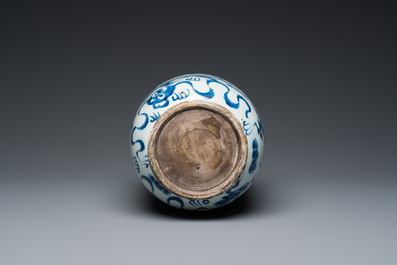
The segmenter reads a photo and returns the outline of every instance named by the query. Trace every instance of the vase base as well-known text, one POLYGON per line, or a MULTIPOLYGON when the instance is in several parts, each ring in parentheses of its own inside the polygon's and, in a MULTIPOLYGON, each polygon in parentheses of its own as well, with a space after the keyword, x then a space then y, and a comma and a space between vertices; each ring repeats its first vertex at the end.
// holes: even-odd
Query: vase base
POLYGON ((156 177, 166 189, 179 196, 192 199, 207 199, 223 193, 232 187, 236 182, 244 169, 247 158, 247 141, 240 122, 229 110, 217 104, 206 101, 188 101, 179 104, 166 111, 156 122, 150 135, 148 152, 149 162, 156 177))

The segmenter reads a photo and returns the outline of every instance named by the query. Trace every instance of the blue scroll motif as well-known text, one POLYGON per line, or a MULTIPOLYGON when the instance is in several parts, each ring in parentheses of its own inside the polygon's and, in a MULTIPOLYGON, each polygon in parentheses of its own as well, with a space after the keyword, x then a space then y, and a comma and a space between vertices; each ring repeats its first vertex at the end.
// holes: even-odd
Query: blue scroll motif
POLYGON ((211 98, 215 95, 214 91, 210 88, 209 84, 212 82, 218 82, 217 80, 208 76, 202 75, 195 75, 186 78, 186 81, 189 82, 192 87, 192 88, 197 94, 207 98, 211 98), (206 81, 208 88, 210 89, 206 92, 202 92, 195 89, 193 85, 190 81, 200 81, 200 77, 203 77, 209 80, 206 81))
POLYGON ((134 126, 131 133, 131 145, 139 144, 140 146, 140 148, 136 151, 135 155, 138 161, 140 162, 140 159, 138 154, 144 150, 145 150, 145 145, 143 141, 139 139, 135 141, 133 140, 134 132, 137 130, 141 130, 145 129, 149 121, 149 117, 146 113, 138 114, 138 115, 143 116, 141 115, 145 116, 145 120, 143 124, 140 127, 134 126))
MULTIPOLYGON (((262 141, 264 141, 264 134, 262 124, 260 119, 258 116, 257 120, 258 121, 254 123, 254 126, 256 126, 258 135, 259 135, 262 141)), ((254 105, 253 106, 253 107, 256 113, 259 113, 254 105)))
POLYGON ((171 201, 174 201, 180 204, 182 210, 184 206, 184 203, 181 198, 174 196, 173 197, 169 197, 167 200, 167 202, 170 206, 171 201))
MULTIPOLYGON (((160 86, 165 86, 168 88, 161 88, 147 100, 148 105, 152 105, 153 103, 154 108, 163 107, 168 106, 169 102, 167 98, 174 92, 175 86, 180 84, 185 83, 189 84, 196 93, 207 98, 212 98, 215 94, 213 90, 210 86, 211 83, 217 83, 223 86, 228 90, 225 92, 224 97, 226 104, 231 107, 237 109, 240 107, 240 102, 242 101, 246 104, 247 108, 245 115, 247 119, 252 109, 246 98, 242 92, 231 84, 226 81, 222 82, 208 75, 196 74, 191 76, 187 76, 184 81, 177 82, 176 84, 170 85, 173 81, 170 81, 160 86), (209 89, 207 92, 203 92, 196 90, 191 82, 200 81, 200 77, 206 79, 206 82, 209 89), (233 102, 229 97, 230 87, 238 91, 242 95, 237 95, 237 102, 233 102)), ((179 99, 177 94, 175 93, 172 99, 177 100, 179 99)))
POLYGON ((242 123, 243 123, 243 128, 245 132, 246 136, 251 135, 252 131, 253 131, 253 127, 256 127, 258 135, 259 135, 262 141, 263 141, 263 130, 261 121, 258 118, 256 122, 251 126, 251 122, 250 124, 249 122, 244 120, 242 123))
POLYGON ((254 172, 257 167, 257 161, 259 156, 258 147, 258 143, 256 139, 254 139, 252 145, 253 151, 252 156, 252 160, 251 164, 249 168, 249 172, 250 174, 254 172))
POLYGON ((154 188, 153 184, 149 178, 143 175, 141 175, 141 179, 142 181, 146 181, 150 186, 151 188, 151 192, 154 193, 154 188))
POLYGON ((236 103, 231 101, 228 96, 228 95, 230 91, 229 87, 226 87, 228 90, 224 95, 225 102, 231 107, 237 109, 240 107, 240 100, 244 101, 246 104, 248 108, 245 113, 246 118, 248 118, 248 115, 251 111, 251 107, 247 100, 242 96, 241 95, 237 95, 237 101, 236 103))
POLYGON ((155 186, 156 188, 166 195, 170 195, 171 193, 162 186, 151 174, 148 174, 148 176, 141 175, 141 179, 142 181, 146 181, 150 186, 151 188, 151 192, 154 193, 154 187, 155 186), (153 187, 153 183, 154 185, 153 187))
POLYGON ((170 195, 171 193, 162 186, 154 177, 155 176, 153 176, 149 174, 148 176, 149 178, 160 191, 166 195, 170 195))
POLYGON ((259 118, 258 117, 257 122, 253 123, 255 124, 253 125, 257 127, 258 136, 259 135, 262 141, 263 141, 263 129, 262 124, 259 118))
POLYGON ((183 91, 176 93, 173 94, 172 99, 174 101, 181 100, 188 97, 190 95, 190 91, 187 89, 184 91, 183 91))
POLYGON ((159 112, 155 113, 155 111, 151 117, 150 115, 150 122, 154 122, 155 121, 160 117, 160 113, 159 112))
MULTIPOLYGON (((207 98, 211 98, 214 97, 215 94, 213 90, 210 87, 209 91, 205 92, 201 92, 197 90, 193 87, 193 90, 198 94, 202 96, 207 98)), ((209 79, 207 82, 208 88, 209 86, 209 79)))
MULTIPOLYGON (((247 99, 243 96, 243 92, 242 95, 237 95, 237 102, 233 102, 229 97, 230 89, 231 86, 239 92, 241 91, 229 84, 221 82, 216 79, 211 77, 212 76, 200 75, 194 75, 197 76, 201 76, 209 79, 206 81, 209 88, 211 83, 217 83, 223 86, 227 89, 227 92, 225 92, 224 97, 226 104, 231 107, 237 109, 240 107, 240 101, 244 101, 247 106, 247 109, 245 113, 246 118, 248 118, 248 115, 251 111, 251 107, 247 99)), ((207 96, 211 98, 215 95, 212 89, 210 87, 210 89, 207 96)))
POLYGON ((249 186, 251 182, 246 182, 244 185, 237 189, 238 185, 239 186, 241 179, 233 186, 233 187, 226 192, 229 195, 222 197, 221 201, 215 203, 214 206, 218 207, 223 206, 227 204, 232 201, 238 197, 244 192, 246 191, 246 190, 249 186))
MULTIPOLYGON (((241 95, 237 95, 237 102, 233 102, 229 97, 230 89, 231 85, 218 81, 218 80, 211 77, 207 76, 208 80, 209 79, 207 82, 208 86, 209 84, 214 82, 219 84, 223 86, 227 89, 227 92, 225 92, 224 97, 226 104, 231 107, 237 109, 240 107, 240 100, 244 101, 246 104, 248 109, 246 110, 245 115, 247 119, 248 117, 248 115, 251 111, 251 107, 248 101, 245 97, 241 95)), ((239 90, 233 87, 233 89, 239 90)))
POLYGON ((245 132, 246 135, 250 135, 252 132, 252 126, 251 128, 250 123, 244 120, 243 123, 243 128, 245 132))

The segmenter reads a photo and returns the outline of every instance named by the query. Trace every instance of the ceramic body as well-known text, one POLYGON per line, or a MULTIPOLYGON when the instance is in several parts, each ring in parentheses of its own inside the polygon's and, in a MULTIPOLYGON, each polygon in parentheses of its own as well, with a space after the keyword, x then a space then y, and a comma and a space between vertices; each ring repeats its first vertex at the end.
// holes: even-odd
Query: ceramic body
POLYGON ((174 207, 189 210, 207 210, 223 206, 233 201, 247 190, 252 183, 261 165, 264 151, 264 135, 260 118, 258 113, 251 102, 242 91, 228 81, 214 76, 202 74, 189 74, 174 78, 160 85, 144 100, 137 113, 134 121, 130 139, 130 145, 134 164, 138 175, 147 189, 160 200, 174 207), (233 185, 222 193, 210 198, 201 199, 184 197, 176 194, 164 187, 154 173, 148 155, 149 138, 158 119, 170 108, 187 101, 191 102, 200 101, 205 101, 211 104, 217 104, 231 112, 239 122, 247 144, 247 153, 245 166, 233 185))

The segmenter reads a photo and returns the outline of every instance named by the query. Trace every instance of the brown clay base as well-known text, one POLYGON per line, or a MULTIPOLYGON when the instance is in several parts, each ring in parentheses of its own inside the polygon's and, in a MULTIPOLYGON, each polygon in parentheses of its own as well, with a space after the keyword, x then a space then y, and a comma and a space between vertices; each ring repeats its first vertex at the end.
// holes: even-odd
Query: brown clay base
POLYGON ((240 123, 230 111, 220 105, 205 101, 192 101, 181 103, 167 110, 155 123, 150 136, 148 153, 150 165, 156 177, 163 186, 175 194, 185 198, 198 199, 207 199, 225 192, 234 185, 245 167, 247 156, 247 141, 240 123))

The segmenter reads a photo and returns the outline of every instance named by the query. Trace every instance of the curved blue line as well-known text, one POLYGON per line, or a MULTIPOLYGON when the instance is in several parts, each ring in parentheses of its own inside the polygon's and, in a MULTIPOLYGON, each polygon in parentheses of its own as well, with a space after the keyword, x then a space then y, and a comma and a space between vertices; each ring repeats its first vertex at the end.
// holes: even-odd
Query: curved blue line
POLYGON ((226 102, 229 106, 233 108, 238 109, 240 105, 240 100, 244 101, 246 104, 248 108, 245 113, 246 118, 248 118, 248 113, 252 112, 251 111, 251 108, 249 104, 245 98, 240 95, 237 95, 237 103, 232 102, 229 98, 228 95, 230 91, 228 87, 227 89, 229 90, 224 94, 224 98, 226 102))
POLYGON ((177 101, 175 100, 180 100, 181 99, 179 95, 176 93, 175 92, 172 96, 172 100, 177 101))
POLYGON ((243 193, 244 193, 249 186, 251 182, 246 182, 244 185, 237 189, 237 188, 239 185, 241 178, 233 187, 226 192, 229 195, 222 197, 222 200, 215 203, 214 206, 218 207, 223 206, 229 203, 234 200, 238 197, 243 193), (237 190, 234 190, 235 189, 237 190))
MULTIPOLYGON (((190 85, 193 90, 198 94, 205 97, 210 98, 212 98, 214 95, 214 93, 212 89, 210 87, 208 92, 201 92, 195 89, 192 83, 193 82, 187 81, 189 80, 186 80, 178 82, 171 86, 175 89, 175 88, 177 85, 185 83, 190 85)), ((211 79, 214 81, 208 80, 207 81, 207 85, 211 82, 218 82, 214 79, 211 79)), ((167 84, 161 85, 164 86, 170 86, 169 83, 165 83, 167 84)), ((176 100, 180 99, 181 98, 177 98, 176 100)), ((211 78, 209 77, 208 77, 206 78, 211 78)))
POLYGON ((251 126, 250 125, 247 121, 243 121, 243 128, 245 132, 246 135, 250 135, 252 132, 251 126))
POLYGON ((154 193, 154 189, 153 184, 148 177, 147 177, 143 175, 141 176, 141 180, 145 180, 146 181, 150 184, 152 191, 152 193, 154 193))
POLYGON ((139 155, 138 157, 138 153, 143 151, 145 149, 145 145, 143 141, 142 140, 138 140, 132 143, 134 146, 134 144, 137 143, 140 145, 140 149, 136 151, 135 156, 136 154, 137 159, 140 160, 139 155))
POLYGON ((258 143, 256 139, 256 137, 253 141, 252 145, 253 151, 252 156, 252 160, 251 164, 249 168, 249 172, 250 174, 254 172, 257 166, 257 162, 259 154, 258 149, 258 143))
POLYGON ((210 98, 214 97, 215 93, 214 92, 209 86, 209 82, 210 83, 215 81, 207 80, 206 82, 208 87, 209 87, 209 91, 207 92, 201 92, 196 90, 193 86, 192 84, 192 86, 193 90, 198 94, 205 97, 210 98))
MULTIPOLYGON (((229 85, 221 82, 209 76, 205 76, 208 80, 206 81, 208 86, 211 84, 209 83, 217 83, 223 86, 227 89, 227 92, 225 92, 224 97, 225 101, 229 106, 233 108, 238 109, 240 105, 240 100, 244 101, 246 104, 248 108, 245 113, 246 118, 248 118, 248 113, 252 112, 251 111, 251 107, 247 100, 244 96, 238 95, 237 96, 237 103, 232 102, 228 96, 228 95, 230 91, 229 85)), ((232 88, 239 92, 241 91, 234 87, 232 88)), ((213 90, 210 89, 210 92, 212 92, 212 96, 211 97, 214 95, 213 90)))
POLYGON ((170 192, 163 187, 155 178, 155 177, 149 174, 148 176, 150 180, 154 183, 157 188, 166 195, 170 195, 170 192))
POLYGON ((183 209, 184 205, 184 202, 178 197, 169 197, 167 200, 167 204, 168 202, 169 206, 171 201, 175 201, 179 203, 181 205, 181 209, 183 209))
POLYGON ((143 151, 145 148, 144 142, 142 140, 138 140, 134 141, 133 138, 135 130, 143 130, 147 125, 149 121, 149 117, 148 114, 144 113, 140 114, 137 115, 143 115, 145 116, 145 120, 143 124, 140 127, 134 126, 131 133, 131 145, 135 145, 137 142, 140 146, 140 149, 136 152, 136 156, 139 161, 140 159, 138 153, 143 151))
POLYGON ((150 116, 150 122, 153 122, 157 120, 160 116, 159 112, 155 113, 156 112, 153 112, 153 116, 150 116))
POLYGON ((258 119, 256 123, 254 123, 254 126, 256 126, 258 135, 259 135, 262 141, 263 141, 263 129, 261 121, 258 119))

